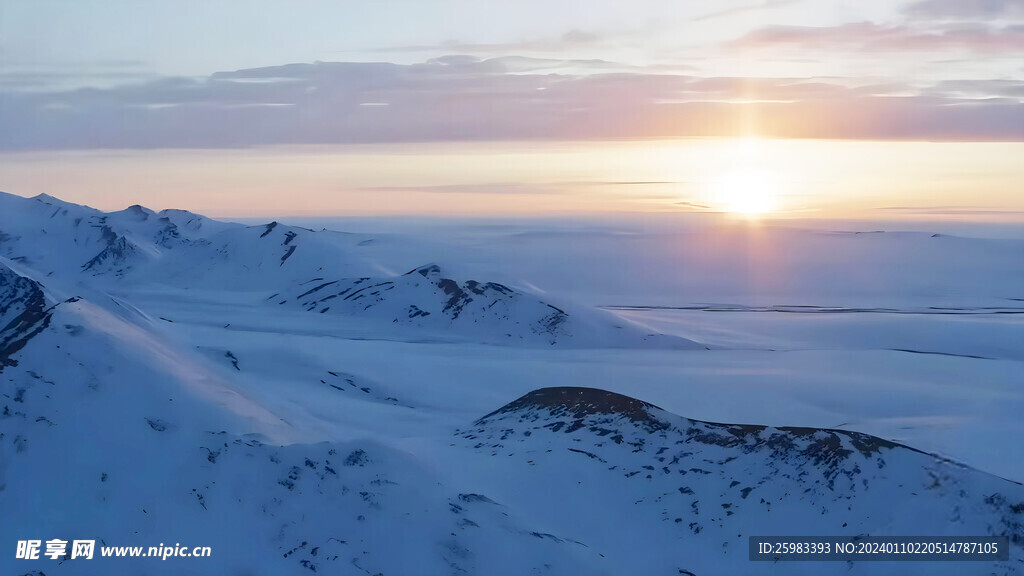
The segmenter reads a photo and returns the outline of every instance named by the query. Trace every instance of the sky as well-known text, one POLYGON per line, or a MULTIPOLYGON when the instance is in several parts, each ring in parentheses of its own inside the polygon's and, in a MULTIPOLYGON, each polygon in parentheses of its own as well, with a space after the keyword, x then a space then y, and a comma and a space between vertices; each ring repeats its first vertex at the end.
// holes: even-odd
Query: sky
POLYGON ((36 1, 0 2, 0 190, 28 196, 42 192, 112 210, 134 203, 205 211, 216 215, 285 213, 386 214, 665 211, 727 212, 782 217, 943 217, 1020 220, 1023 214, 1024 138, 1024 0, 733 0, 711 3, 591 0, 587 2, 401 1, 366 2, 253 0, 99 1, 36 1))

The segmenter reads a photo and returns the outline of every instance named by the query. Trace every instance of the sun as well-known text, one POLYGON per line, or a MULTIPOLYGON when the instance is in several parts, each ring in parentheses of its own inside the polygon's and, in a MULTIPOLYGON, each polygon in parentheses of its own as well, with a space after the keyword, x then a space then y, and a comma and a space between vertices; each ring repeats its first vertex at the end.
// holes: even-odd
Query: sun
POLYGON ((725 211, 732 213, 747 215, 759 215, 772 212, 777 208, 778 200, 778 182, 770 173, 761 171, 737 171, 722 176, 713 184, 714 200, 715 204, 725 211))

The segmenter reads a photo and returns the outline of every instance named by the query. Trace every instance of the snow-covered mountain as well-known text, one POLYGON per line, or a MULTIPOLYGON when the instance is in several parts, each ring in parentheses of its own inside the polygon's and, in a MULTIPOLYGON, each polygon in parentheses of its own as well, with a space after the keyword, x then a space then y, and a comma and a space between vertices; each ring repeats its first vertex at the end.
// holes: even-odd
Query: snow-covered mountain
MULTIPOLYGON (((678 379, 678 363, 724 362, 705 371, 743 370, 686 339, 661 337, 604 312, 566 304, 506 284, 468 279, 429 263, 398 275, 386 273, 398 265, 362 253, 368 237, 270 224, 251 226, 217 222, 191 213, 140 208, 108 214, 43 196, 29 199, 0 195, 0 514, 3 525, 1 574, 594 574, 903 574, 921 570, 921 564, 749 563, 746 544, 750 535, 1007 535, 1012 543, 1010 563, 930 563, 931 574, 1024 574, 1024 486, 894 441, 846 430, 710 423, 684 418, 626 395, 569 385, 628 386, 614 375, 618 365, 632 362, 638 381, 660 372, 678 379), (95 539, 98 546, 211 546, 212 558, 116 558, 15 560, 15 540, 95 539), (538 388, 482 417, 495 407, 555 379, 564 386, 538 388), (555 356, 566 364, 542 364, 555 356)), ((690 383, 680 379, 672 388, 675 397, 691 394, 690 383)))
POLYGON ((322 277, 313 278, 284 294, 274 294, 271 299, 282 305, 292 301, 307 312, 373 318, 385 325, 389 323, 406 328, 429 329, 436 333, 454 332, 481 342, 496 343, 556 345, 565 343, 579 347, 625 347, 649 345, 689 349, 701 348, 696 343, 682 338, 654 334, 616 320, 605 312, 594 310, 578 310, 571 313, 517 290, 496 282, 460 281, 444 276, 437 264, 427 264, 398 277, 326 280, 322 277))
POLYGON ((30 339, 46 328, 49 324, 51 313, 48 308, 45 296, 39 284, 31 279, 18 275, 5 265, 0 264, 0 366, 17 363, 11 357, 27 344, 30 339))
POLYGON ((141 265, 159 258, 164 250, 200 241, 208 235, 237 226, 218 222, 180 210, 165 210, 158 214, 137 205, 118 212, 106 213, 84 206, 68 203, 44 194, 29 199, 0 192, 0 255, 34 268, 45 276, 81 273, 86 275, 122 277, 141 265))
MULTIPOLYGON (((175 541, 212 546, 214 557, 200 560, 108 559, 32 565, 46 573, 91 574, 97 571, 172 574, 186 567, 199 573, 304 574, 309 572, 391 574, 627 574, 631 573, 902 574, 907 566, 747 562, 746 539, 751 534, 940 534, 1009 535, 1013 562, 979 564, 945 563, 928 566, 933 574, 1018 574, 1021 569, 1024 487, 876 437, 842 431, 703 423, 676 416, 633 398, 589 388, 539 389, 451 432, 456 440, 419 453, 367 439, 314 442, 261 408, 227 393, 214 368, 205 376, 200 362, 183 374, 166 374, 147 354, 80 325, 73 328, 44 332, 25 349, 22 363, 5 369, 1 500, 7 525, 18 527, 18 537, 94 538, 108 545, 152 545, 175 541), (44 363, 58 345, 68 361, 44 363), (185 379, 205 379, 203 388, 190 391, 185 379)), ((89 321, 92 312, 75 302, 54 312, 55 321, 89 321)), ((8 571, 30 565, 4 557, 0 563, 8 571)))
POLYGON ((0 193, 0 255, 53 280, 54 288, 66 286, 69 296, 79 284, 113 293, 144 290, 155 285, 246 293, 267 292, 263 302, 269 307, 290 303, 309 311, 356 317, 363 324, 387 330, 397 323, 404 335, 418 328, 433 334, 498 344, 561 345, 580 347, 646 347, 703 348, 683 338, 655 334, 596 309, 556 307, 522 291, 493 282, 470 280, 460 282, 443 276, 437 265, 427 265, 401 276, 381 276, 384 265, 359 253, 368 236, 302 229, 273 222, 259 227, 220 222, 181 210, 152 211, 137 205, 118 212, 106 213, 43 195, 28 199, 0 193))
MULTIPOLYGON (((1024 567, 1018 553, 1024 549, 1024 486, 974 470, 944 458, 862 433, 838 430, 709 423, 680 417, 637 399, 597 389, 568 387, 535 390, 457 432, 464 446, 494 460, 519 462, 528 487, 562 498, 579 481, 577 498, 599 501, 604 514, 657 528, 643 533, 643 539, 656 538, 675 554, 641 560, 643 573, 712 573, 761 573, 745 560, 748 535, 996 535, 1009 537, 1017 557, 1013 567, 1000 562, 971 573, 1011 573, 1024 567), (707 550, 720 550, 724 556, 709 562, 702 558, 707 550)), ((606 534, 588 540, 588 545, 628 551, 629 539, 606 534)), ((962 573, 963 567, 936 567, 928 573, 962 573)), ((870 564, 849 573, 878 574, 870 564)), ((588 523, 569 521, 568 525, 583 530, 588 523)))

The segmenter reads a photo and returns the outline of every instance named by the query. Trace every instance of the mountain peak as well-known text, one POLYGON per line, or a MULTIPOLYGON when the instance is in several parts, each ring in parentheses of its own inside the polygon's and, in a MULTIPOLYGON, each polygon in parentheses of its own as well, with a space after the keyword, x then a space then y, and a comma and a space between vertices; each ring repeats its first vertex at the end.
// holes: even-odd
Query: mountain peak
POLYGON ((163 217, 164 216, 191 216, 195 217, 199 215, 189 211, 181 209, 162 209, 158 214, 163 217))
POLYGON ((535 390, 504 406, 478 420, 477 424, 484 424, 494 416, 539 409, 548 410, 552 416, 569 416, 578 419, 596 415, 617 415, 651 428, 659 429, 667 427, 667 423, 651 414, 652 410, 662 410, 658 407, 638 399, 605 390, 583 387, 551 387, 535 390))
POLYGON ((130 217, 136 220, 147 220, 151 215, 155 215, 155 212, 138 204, 135 204, 117 213, 130 217))
POLYGON ((500 428, 513 421, 528 428, 538 426, 555 431, 571 433, 584 429, 605 434, 614 429, 618 437, 629 436, 640 438, 656 434, 671 433, 685 437, 686 441, 727 448, 793 453, 818 461, 825 460, 843 462, 856 453, 865 458, 872 458, 883 450, 899 449, 922 454, 935 460, 941 458, 885 439, 853 431, 821 428, 791 427, 773 427, 745 424, 727 424, 695 420, 670 413, 659 407, 631 397, 600 389, 579 387, 553 387, 534 390, 476 421, 474 425, 492 429, 500 428))
POLYGON ((32 199, 46 204, 55 205, 63 205, 68 203, 57 198, 45 193, 41 193, 31 198, 32 199))
POLYGON ((29 200, 33 200, 42 204, 58 207, 80 209, 84 209, 88 210, 92 208, 83 204, 78 204, 62 200, 46 193, 42 193, 27 199, 29 200))
POLYGON ((410 275, 417 273, 428 279, 435 280, 441 278, 441 269, 437 264, 429 263, 407 272, 405 275, 410 275))

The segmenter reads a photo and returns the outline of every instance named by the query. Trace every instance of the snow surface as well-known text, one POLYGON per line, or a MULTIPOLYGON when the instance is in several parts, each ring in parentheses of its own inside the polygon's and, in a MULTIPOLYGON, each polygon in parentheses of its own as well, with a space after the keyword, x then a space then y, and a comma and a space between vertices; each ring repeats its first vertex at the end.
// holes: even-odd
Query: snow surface
POLYGON ((1021 240, 775 230, 751 244, 749 231, 642 232, 553 226, 472 228, 450 236, 316 231, 283 223, 231 224, 176 210, 155 213, 139 206, 109 214, 44 196, 27 199, 0 193, 0 514, 4 527, 0 572, 176 574, 681 574, 1013 574, 1024 573, 1023 360, 1024 262, 1021 240), (747 535, 794 534, 1011 535, 1010 563, 748 563, 747 535), (213 547, 207 559, 14 560, 16 539, 93 538, 111 545, 187 544, 213 547), (778 272, 761 257, 775 253, 778 272))

